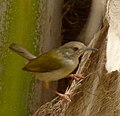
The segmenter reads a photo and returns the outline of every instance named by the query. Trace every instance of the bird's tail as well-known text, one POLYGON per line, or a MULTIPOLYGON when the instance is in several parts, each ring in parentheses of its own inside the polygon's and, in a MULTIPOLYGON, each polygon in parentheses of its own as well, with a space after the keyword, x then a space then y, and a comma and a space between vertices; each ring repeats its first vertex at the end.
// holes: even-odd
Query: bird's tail
POLYGON ((33 55, 25 49, 18 45, 14 43, 12 43, 9 47, 9 48, 21 56, 27 59, 28 60, 30 60, 35 58, 37 57, 33 55))

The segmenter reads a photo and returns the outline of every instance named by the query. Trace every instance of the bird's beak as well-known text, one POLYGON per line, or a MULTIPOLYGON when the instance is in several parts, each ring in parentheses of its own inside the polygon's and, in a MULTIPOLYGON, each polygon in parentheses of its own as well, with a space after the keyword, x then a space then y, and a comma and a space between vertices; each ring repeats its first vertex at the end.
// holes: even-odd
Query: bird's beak
POLYGON ((82 48, 83 51, 98 51, 98 49, 97 48, 93 48, 85 47, 87 48, 82 48))

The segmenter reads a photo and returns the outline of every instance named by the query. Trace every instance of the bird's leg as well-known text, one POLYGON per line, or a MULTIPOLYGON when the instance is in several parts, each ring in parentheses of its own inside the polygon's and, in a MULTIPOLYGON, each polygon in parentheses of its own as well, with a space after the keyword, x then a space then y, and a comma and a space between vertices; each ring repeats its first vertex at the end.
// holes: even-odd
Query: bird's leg
POLYGON ((72 78, 76 80, 80 80, 86 78, 81 75, 75 74, 71 74, 66 77, 68 78, 72 78))
POLYGON ((68 95, 60 93, 50 88, 49 87, 49 82, 47 82, 43 83, 45 84, 45 88, 51 91, 59 96, 59 97, 68 101, 71 102, 71 100, 68 95))

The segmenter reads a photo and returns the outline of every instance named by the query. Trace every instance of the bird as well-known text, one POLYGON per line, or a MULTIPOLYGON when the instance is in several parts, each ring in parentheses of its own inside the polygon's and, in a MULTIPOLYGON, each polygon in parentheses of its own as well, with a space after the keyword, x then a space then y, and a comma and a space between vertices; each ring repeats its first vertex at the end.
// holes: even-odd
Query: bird
POLYGON ((45 82, 46 88, 47 88, 55 93, 61 97, 69 101, 71 101, 71 99, 66 95, 58 92, 50 88, 48 82, 55 81, 59 80, 66 77, 79 78, 79 76, 75 74, 71 74, 76 68, 78 66, 79 62, 79 57, 84 54, 85 51, 95 51, 98 49, 94 48, 90 48, 86 46, 82 43, 77 41, 70 41, 72 42, 65 43, 65 44, 61 46, 50 50, 38 56, 37 57, 33 55, 25 49, 19 45, 15 43, 13 43, 8 47, 15 52, 28 60, 28 62, 23 68, 23 70, 31 72, 35 75, 36 78, 40 80, 45 82))

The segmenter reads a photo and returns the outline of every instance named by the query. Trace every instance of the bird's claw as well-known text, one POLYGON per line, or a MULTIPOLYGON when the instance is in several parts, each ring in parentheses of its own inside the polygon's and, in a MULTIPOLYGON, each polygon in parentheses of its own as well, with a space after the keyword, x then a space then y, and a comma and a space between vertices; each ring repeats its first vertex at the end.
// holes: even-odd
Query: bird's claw
POLYGON ((85 78, 81 75, 75 74, 71 74, 67 77, 72 78, 78 81, 82 79, 83 79, 85 78))
POLYGON ((57 95, 61 97, 59 98, 61 98, 70 102, 71 102, 71 101, 70 97, 66 94, 58 93, 57 91, 57 95))

